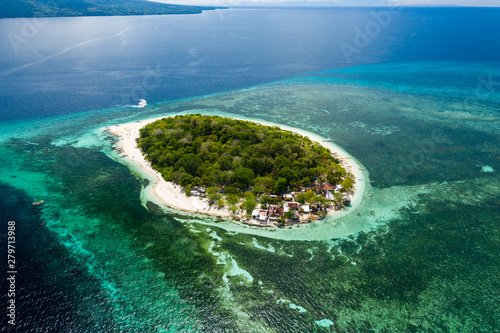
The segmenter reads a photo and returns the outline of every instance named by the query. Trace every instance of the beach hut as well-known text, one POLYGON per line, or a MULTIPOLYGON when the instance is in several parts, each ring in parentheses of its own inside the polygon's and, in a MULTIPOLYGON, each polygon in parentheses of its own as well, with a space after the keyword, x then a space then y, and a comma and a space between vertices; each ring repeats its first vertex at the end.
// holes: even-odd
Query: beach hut
POLYGON ((299 208, 299 204, 296 202, 286 202, 284 206, 284 211, 285 213, 291 210, 298 210, 299 208))
POLYGON ((259 213, 259 220, 262 221, 266 222, 267 220, 267 211, 265 210, 260 210, 259 213))
POLYGON ((198 193, 197 196, 202 196, 203 198, 206 194, 206 190, 202 189, 198 187, 194 187, 193 190, 194 191, 196 191, 198 193))

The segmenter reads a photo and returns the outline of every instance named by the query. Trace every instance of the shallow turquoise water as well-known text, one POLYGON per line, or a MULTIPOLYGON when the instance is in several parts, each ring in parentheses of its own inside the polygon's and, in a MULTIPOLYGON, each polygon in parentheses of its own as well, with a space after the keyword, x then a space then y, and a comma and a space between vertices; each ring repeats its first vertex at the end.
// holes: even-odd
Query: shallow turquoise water
MULTIPOLYGON (((25 238, 49 247, 35 262, 37 276, 64 284, 65 303, 53 304, 53 312, 78 308, 56 330, 154 332, 170 331, 311 332, 395 332, 447 331, 456 332, 491 332, 500 327, 498 288, 500 239, 499 234, 499 89, 478 89, 480 76, 498 80, 498 66, 485 64, 441 63, 401 63, 364 66, 322 73, 210 96, 152 105, 144 109, 119 108, 21 123, 3 123, 0 150, 2 205, 15 212, 25 238), (111 141, 95 134, 95 130, 107 125, 178 112, 200 112, 246 116, 302 128, 330 138, 354 156, 369 170, 373 197, 366 197, 357 212, 321 228, 320 222, 297 230, 302 240, 273 239, 273 232, 256 236, 251 229, 231 228, 228 222, 164 211, 151 203, 141 204, 143 180, 109 157, 111 141), (43 199, 45 204, 35 207, 29 203, 43 199)), ((30 271, 28 263, 22 274, 30 271)))

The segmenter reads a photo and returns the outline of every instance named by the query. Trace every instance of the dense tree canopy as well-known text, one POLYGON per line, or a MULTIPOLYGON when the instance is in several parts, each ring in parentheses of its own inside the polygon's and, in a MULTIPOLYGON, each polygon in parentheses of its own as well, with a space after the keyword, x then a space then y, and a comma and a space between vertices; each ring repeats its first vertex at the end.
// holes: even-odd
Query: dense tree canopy
POLYGON ((200 13, 204 10, 216 9, 216 7, 193 6, 177 5, 155 2, 144 0, 40 0, 2 0, 0 3, 0 18, 31 17, 83 16, 104 16, 127 15, 153 15, 176 14, 189 14, 200 13))
POLYGON ((238 120, 231 118, 194 114, 196 115, 182 115, 165 118, 149 124, 140 130, 139 146, 146 155, 153 167, 161 173, 165 180, 177 183, 184 187, 200 186, 209 187, 220 187, 227 193, 243 193, 251 188, 256 193, 282 193, 288 190, 296 189, 300 186, 309 186, 316 180, 341 183, 346 174, 345 170, 326 148, 308 138, 289 131, 284 131, 278 127, 264 126, 253 122, 238 120))

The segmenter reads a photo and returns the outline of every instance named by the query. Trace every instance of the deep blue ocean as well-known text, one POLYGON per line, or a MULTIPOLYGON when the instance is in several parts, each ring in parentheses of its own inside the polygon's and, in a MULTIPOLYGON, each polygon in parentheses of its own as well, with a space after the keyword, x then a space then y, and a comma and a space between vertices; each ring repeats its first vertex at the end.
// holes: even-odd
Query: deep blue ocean
POLYGON ((7 291, 7 222, 16 222, 16 326, 8 323, 9 317, 2 315, 0 331, 43 332, 499 332, 500 213, 500 8, 380 8, 256 9, 211 10, 199 15, 17 19, 0 19, 0 248, 2 284, 0 302, 4 309, 12 298, 7 291), (122 122, 184 112, 245 116, 300 128, 331 138, 361 162, 372 181, 358 210, 338 220, 317 222, 299 228, 264 232, 225 221, 163 209, 144 198, 142 190, 149 182, 112 156, 110 140, 100 135, 99 128, 122 122), (147 100, 147 108, 136 107, 141 99, 147 100))
POLYGON ((36 118, 108 108, 137 103, 138 99, 144 98, 150 102, 159 102, 249 87, 314 72, 377 63, 424 61, 498 62, 500 39, 497 23, 500 13, 495 9, 473 8, 402 9, 395 7, 358 9, 347 8, 304 10, 232 10, 209 12, 200 15, 183 16, 51 18, 44 20, 9 19, 0 21, 0 120, 36 118))

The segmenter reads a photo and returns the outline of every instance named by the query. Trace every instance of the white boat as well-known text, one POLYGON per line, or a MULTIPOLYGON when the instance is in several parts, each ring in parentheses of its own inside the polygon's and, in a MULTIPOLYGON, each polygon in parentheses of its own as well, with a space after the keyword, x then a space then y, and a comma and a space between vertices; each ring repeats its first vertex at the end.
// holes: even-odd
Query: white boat
POLYGON ((144 99, 140 99, 140 100, 138 104, 139 105, 132 105, 132 107, 137 108, 145 108, 143 107, 147 106, 147 101, 144 99))

